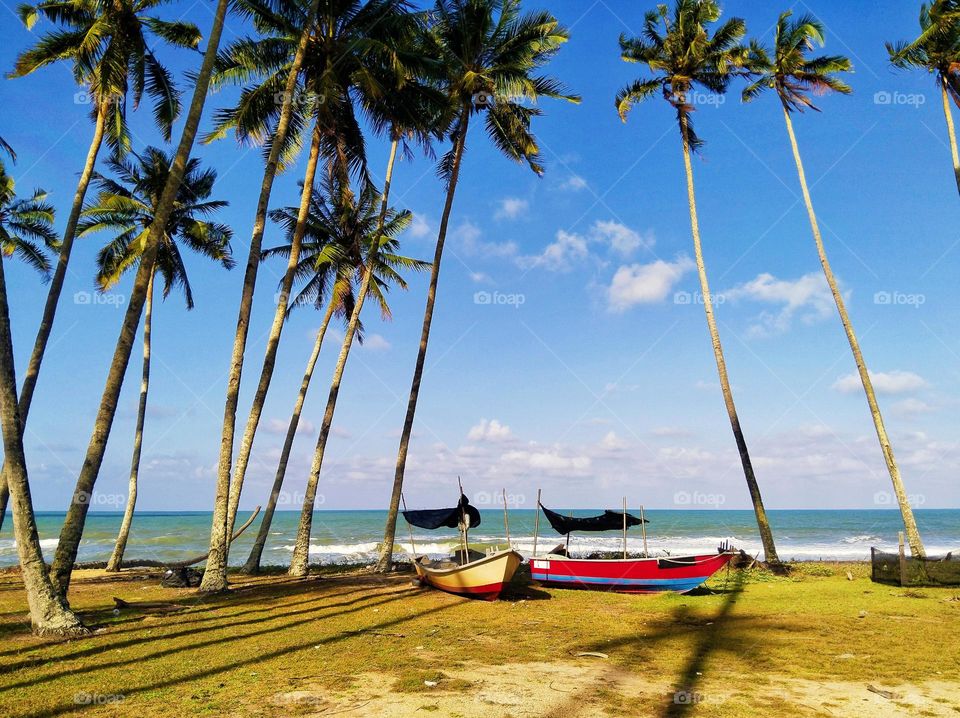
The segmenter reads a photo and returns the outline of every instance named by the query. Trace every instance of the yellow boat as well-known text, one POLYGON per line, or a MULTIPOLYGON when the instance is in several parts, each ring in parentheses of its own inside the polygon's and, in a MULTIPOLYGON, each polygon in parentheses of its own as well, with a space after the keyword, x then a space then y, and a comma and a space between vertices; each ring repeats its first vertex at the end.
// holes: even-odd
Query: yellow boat
POLYGON ((512 549, 495 552, 461 565, 453 562, 439 562, 435 566, 425 557, 421 557, 413 563, 421 583, 455 594, 492 600, 498 597, 505 584, 509 583, 523 559, 521 555, 512 549))

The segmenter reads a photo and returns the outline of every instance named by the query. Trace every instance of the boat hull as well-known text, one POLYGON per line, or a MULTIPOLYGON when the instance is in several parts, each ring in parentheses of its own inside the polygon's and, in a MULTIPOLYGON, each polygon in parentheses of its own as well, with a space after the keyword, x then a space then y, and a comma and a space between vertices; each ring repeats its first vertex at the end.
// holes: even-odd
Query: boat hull
POLYGON ((494 601, 500 594, 505 584, 509 583, 523 559, 519 553, 511 550, 506 550, 494 553, 464 565, 450 568, 433 568, 422 565, 418 560, 414 565, 420 581, 438 589, 454 594, 494 601))
POLYGON ((717 571, 727 564, 734 554, 730 552, 705 555, 638 559, 580 559, 554 555, 530 559, 531 578, 543 584, 561 587, 636 593, 649 593, 670 592, 685 593, 698 587, 717 571))

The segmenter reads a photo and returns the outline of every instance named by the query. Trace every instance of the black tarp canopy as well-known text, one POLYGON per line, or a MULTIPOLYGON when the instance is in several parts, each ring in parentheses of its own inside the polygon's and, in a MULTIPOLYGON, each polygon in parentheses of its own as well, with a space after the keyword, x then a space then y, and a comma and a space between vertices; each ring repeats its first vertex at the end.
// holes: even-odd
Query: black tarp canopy
MULTIPOLYGON (((548 509, 541 504, 540 507, 544 513, 553 529, 560 534, 568 534, 574 531, 605 531, 622 529, 624 525, 624 513, 610 510, 606 510, 602 515, 580 518, 562 515, 548 509)), ((645 519, 641 519, 628 513, 626 517, 627 528, 649 522, 645 519)))
POLYGON ((466 496, 462 494, 457 506, 452 508, 417 510, 406 510, 402 512, 407 522, 414 526, 430 530, 437 529, 442 527, 457 528, 465 512, 469 520, 469 529, 480 525, 481 519, 479 511, 470 504, 466 496))

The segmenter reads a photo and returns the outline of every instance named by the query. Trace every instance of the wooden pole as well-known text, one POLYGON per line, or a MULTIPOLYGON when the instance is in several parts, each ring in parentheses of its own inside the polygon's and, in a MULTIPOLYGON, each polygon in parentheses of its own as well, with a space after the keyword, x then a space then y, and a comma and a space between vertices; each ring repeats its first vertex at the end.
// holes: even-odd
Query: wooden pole
MULTIPOLYGON (((463 555, 463 564, 467 564, 469 560, 468 545, 468 527, 469 519, 465 510, 461 508, 461 539, 463 555)), ((458 475, 458 483, 461 497, 464 496, 461 478, 458 475)), ((458 496, 458 504, 460 499, 458 496)))
POLYGON ((623 500, 623 558, 627 560, 627 509, 626 498, 624 495, 623 500))
POLYGON ((541 489, 538 489, 537 497, 537 501, 535 509, 535 525, 533 549, 532 556, 536 557, 537 551, 540 508, 541 489))
POLYGON ((505 489, 505 487, 502 491, 503 501, 504 519, 506 538, 509 547, 511 547, 508 519, 507 499, 505 489))
MULTIPOLYGON (((410 537, 411 545, 411 550, 413 555, 414 563, 416 563, 418 559, 414 541, 414 537, 411 524, 407 522, 410 537)), ((404 512, 408 511, 407 510, 405 500, 401 492, 401 500, 404 512)))
POLYGON ((904 533, 902 532, 898 532, 899 551, 899 562, 900 584, 902 587, 907 583, 906 578, 906 565, 905 548, 904 533))
POLYGON ((644 558, 648 558, 647 539, 645 527, 644 510, 643 504, 640 507, 640 512, 641 526, 643 546, 643 552, 644 558))

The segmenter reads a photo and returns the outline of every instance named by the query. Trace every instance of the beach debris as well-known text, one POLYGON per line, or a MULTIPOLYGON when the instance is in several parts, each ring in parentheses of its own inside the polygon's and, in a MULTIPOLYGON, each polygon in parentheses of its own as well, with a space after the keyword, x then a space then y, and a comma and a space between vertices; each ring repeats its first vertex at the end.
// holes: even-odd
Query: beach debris
POLYGON ((424 680, 424 685, 431 688, 437 686, 439 682, 438 681, 428 680, 424 680))
POLYGON ((844 653, 836 656, 837 659, 844 660, 848 660, 856 658, 855 654, 848 653, 844 653))
POLYGON ((607 654, 599 652, 584 651, 574 654, 578 657, 591 657, 603 659, 608 659, 609 657, 607 654))
POLYGON ((112 597, 115 604, 114 615, 117 615, 121 609, 133 609, 148 612, 170 613, 187 609, 188 606, 174 603, 164 602, 141 602, 131 603, 117 597, 112 597))
POLYGON ((865 618, 867 615, 867 611, 865 610, 860 610, 858 616, 860 618, 865 618))
POLYGON ((890 700, 900 699, 904 696, 900 693, 879 688, 869 683, 866 687, 868 691, 869 691, 890 700))
POLYGON ((168 588, 194 588, 199 586, 202 580, 202 574, 199 570, 184 566, 172 567, 165 572, 161 581, 161 586, 168 588))
POLYGON ((854 579, 854 577, 850 571, 847 571, 846 573, 846 577, 848 581, 853 581, 854 579))

